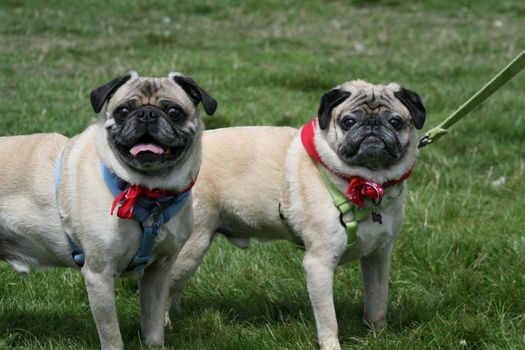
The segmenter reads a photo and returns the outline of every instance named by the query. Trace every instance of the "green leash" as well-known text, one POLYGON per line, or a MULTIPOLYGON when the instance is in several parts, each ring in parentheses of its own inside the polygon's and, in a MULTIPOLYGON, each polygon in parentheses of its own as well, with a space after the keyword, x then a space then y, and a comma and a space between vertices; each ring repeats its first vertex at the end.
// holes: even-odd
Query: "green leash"
POLYGON ((448 133, 448 129, 458 121, 477 107, 484 101, 515 76, 525 67, 525 50, 524 50, 491 80, 453 113, 444 121, 437 126, 431 129, 420 139, 418 147, 421 148, 434 142, 444 135, 448 133))

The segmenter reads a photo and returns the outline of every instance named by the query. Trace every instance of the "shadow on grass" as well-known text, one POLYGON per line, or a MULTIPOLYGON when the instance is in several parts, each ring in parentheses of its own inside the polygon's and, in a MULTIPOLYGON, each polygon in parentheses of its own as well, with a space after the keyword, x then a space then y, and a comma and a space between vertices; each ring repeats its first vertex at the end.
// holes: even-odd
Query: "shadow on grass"
POLYGON ((87 324, 85 315, 78 315, 71 313, 53 313, 45 312, 5 311, 0 314, 0 338, 4 339, 8 338, 12 341, 9 345, 13 348, 37 341, 38 343, 47 344, 51 341, 56 341, 60 339, 66 339, 78 345, 89 347, 93 347, 98 345, 98 338, 94 323, 91 326, 87 324))
MULTIPOLYGON (((40 312, 22 311, 19 310, 15 311, 5 311, 0 314, 0 338, 3 344, 7 345, 11 348, 16 348, 21 347, 25 348, 29 345, 34 348, 36 344, 40 344, 42 348, 46 348, 52 344, 60 347, 75 348, 91 348, 96 349, 100 347, 98 336, 95 324, 90 312, 84 313, 62 312, 40 312)), ((140 344, 139 333, 140 323, 138 319, 131 319, 124 317, 119 317, 119 321, 120 327, 126 348, 132 347, 136 344, 140 344)))
MULTIPOLYGON (((190 295, 184 298, 179 312, 173 311, 169 314, 173 323, 171 329, 167 329, 167 344, 172 345, 180 340, 189 341, 193 338, 199 339, 205 343, 214 341, 218 331, 228 328, 247 331, 257 329, 264 332, 268 329, 280 329, 286 334, 292 329, 297 330, 292 333, 299 337, 305 333, 310 337, 315 338, 315 323, 309 300, 303 296, 291 296, 287 299, 274 300, 262 291, 248 295, 235 298, 230 295, 209 295, 205 297, 190 295)), ((29 344, 58 345, 69 348, 98 348, 99 344, 96 328, 90 312, 37 312, 16 310, 1 312, 0 317, 0 339, 11 348, 23 347, 29 344)), ((362 323, 363 311, 363 303, 337 299, 335 303, 339 327, 339 336, 342 342, 353 342, 355 338, 365 338, 370 336, 370 330, 362 323)), ((402 333, 412 329, 416 329, 429 320, 431 313, 419 313, 416 301, 412 304, 409 300, 410 305, 396 306, 390 310, 388 333, 402 333)), ((120 312, 119 322, 126 348, 140 348, 139 323, 138 317, 120 312)))
MULTIPOLYGON (((169 315, 173 323, 173 331, 178 334, 183 331, 184 327, 189 323, 201 324, 202 328, 198 330, 193 329, 203 338, 211 337, 210 326, 202 325, 204 318, 220 317, 222 323, 236 328, 249 327, 261 328, 284 325, 303 324, 312 329, 315 336, 315 321, 309 300, 304 298, 292 297, 286 300, 270 300, 268 296, 263 293, 259 293, 236 299, 227 296, 213 296, 206 300, 193 296, 183 297, 180 311, 172 310, 169 315)), ((366 337, 371 330, 363 323, 363 302, 354 303, 348 300, 336 300, 335 304, 339 328, 340 339, 348 339, 354 337, 366 337)), ((408 308, 409 312, 403 308, 403 310, 392 309, 389 315, 388 331, 396 333, 418 328, 420 324, 428 321, 429 317, 425 317, 412 308, 408 308)))
POLYGON ((302 315, 308 314, 308 317, 312 316, 310 305, 308 300, 301 300, 294 298, 287 300, 272 301, 264 293, 258 293, 236 298, 225 295, 212 295, 208 299, 204 298, 190 296, 186 297, 183 294, 180 310, 171 310, 170 315, 174 318, 198 317, 201 313, 218 313, 222 315, 227 322, 240 323, 248 323, 254 325, 263 325, 267 323, 278 322, 285 320, 301 318, 302 315))
MULTIPOLYGON (((316 342, 316 327, 309 300, 305 299, 292 298, 287 300, 271 301, 262 292, 254 295, 232 301, 226 297, 211 298, 205 303, 193 298, 183 303, 179 312, 171 312, 172 328, 166 331, 172 342, 191 342, 195 338, 200 340, 204 344, 213 343, 225 333, 236 332, 241 337, 257 334, 265 334, 269 332, 274 336, 277 342, 289 341, 293 342, 316 342)), ((354 346, 358 342, 368 342, 368 339, 380 337, 386 339, 391 339, 417 330, 428 321, 415 311, 408 313, 399 314, 397 310, 393 309, 389 317, 389 324, 385 332, 374 333, 362 322, 363 314, 363 302, 338 301, 336 303, 339 335, 342 345, 354 346)))

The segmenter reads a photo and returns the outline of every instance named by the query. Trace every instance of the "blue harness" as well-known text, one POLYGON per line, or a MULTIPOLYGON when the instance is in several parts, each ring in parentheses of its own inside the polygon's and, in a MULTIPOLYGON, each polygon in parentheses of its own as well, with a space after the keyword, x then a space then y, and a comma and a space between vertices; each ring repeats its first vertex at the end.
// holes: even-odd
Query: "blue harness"
MULTIPOLYGON (((143 269, 147 263, 157 235, 161 226, 167 222, 183 208, 191 192, 191 190, 174 195, 165 196, 158 198, 140 197, 135 204, 133 208, 133 218, 138 221, 143 231, 141 243, 137 252, 127 267, 125 271, 137 271, 143 269), (148 225, 145 221, 149 221, 148 225)), ((105 182, 111 192, 115 197, 128 187, 129 184, 115 175, 100 161, 100 170, 103 176, 105 182)), ((82 267, 85 261, 85 256, 80 246, 66 233, 67 238, 71 249, 71 254, 74 261, 77 266, 82 267)), ((55 193, 58 200, 58 189, 61 179, 63 156, 63 152, 57 161, 55 172, 55 193)))

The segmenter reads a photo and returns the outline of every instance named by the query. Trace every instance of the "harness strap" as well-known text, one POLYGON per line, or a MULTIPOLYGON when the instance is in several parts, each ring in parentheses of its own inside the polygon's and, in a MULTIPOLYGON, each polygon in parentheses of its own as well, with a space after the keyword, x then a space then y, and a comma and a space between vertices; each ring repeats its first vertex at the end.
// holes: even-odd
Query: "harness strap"
POLYGON ((140 198, 136 204, 133 212, 134 218, 140 222, 143 232, 142 241, 136 254, 126 269, 129 271, 136 271, 142 269, 147 263, 154 244, 155 239, 160 229, 160 226, 167 222, 182 209, 190 195, 190 192, 183 192, 176 199, 166 200, 164 197, 162 203, 160 199, 154 200, 147 198, 140 198), (151 217, 151 224, 145 226, 145 224, 151 217))
MULTIPOLYGON (((85 258, 82 250, 65 231, 65 235, 71 250, 71 256, 76 265, 80 268, 84 267, 85 258)), ((62 167, 64 155, 64 150, 62 150, 56 162, 54 176, 54 184, 55 200, 58 209, 58 190, 61 182, 62 172, 62 167)), ((59 212, 61 223, 63 219, 59 212)))
POLYGON ((62 166, 64 154, 64 151, 62 150, 56 162, 54 176, 54 186, 55 196, 58 201, 58 190, 61 180, 62 166))
POLYGON ((347 248, 355 244, 357 239, 358 222, 366 220, 372 216, 372 208, 360 208, 353 204, 346 198, 342 192, 337 189, 333 183, 329 180, 320 163, 316 161, 316 166, 323 181, 332 198, 334 204, 340 213, 340 220, 346 230, 347 236, 347 248), (353 211, 353 219, 347 222, 343 220, 343 216, 353 211))
POLYGON ((167 222, 182 209, 191 192, 182 192, 177 196, 167 196, 155 199, 140 197, 136 204, 133 211, 133 217, 140 222, 143 223, 151 216, 155 214, 154 212, 155 208, 160 208, 159 219, 159 225, 163 225, 167 222))
MULTIPOLYGON (((165 224, 183 208, 187 201, 191 192, 189 190, 180 193, 176 196, 165 196, 158 198, 152 198, 140 197, 133 208, 133 218, 139 222, 143 232, 142 238, 137 252, 128 266, 125 271, 137 271, 145 267, 148 261, 161 225, 165 224)), ((110 172, 108 168, 100 161, 100 167, 104 180, 110 191, 114 196, 118 195, 121 191, 118 184, 124 182, 110 172)), ((66 233, 65 233, 71 252, 72 259, 78 267, 83 268, 85 261, 85 256, 81 247, 66 233)), ((58 191, 62 175, 62 167, 64 155, 64 151, 62 151, 56 162, 54 177, 55 177, 54 187, 56 203, 58 203, 58 191)))
POLYGON ((67 239, 70 247, 71 249, 71 255, 73 260, 77 266, 81 268, 83 267, 85 262, 85 258, 82 250, 73 240, 66 232, 65 234, 67 239))
MULTIPOLYGON (((126 269, 126 271, 137 271, 145 267, 148 261, 154 245, 155 239, 160 229, 160 226, 166 223, 182 209, 189 197, 191 192, 188 190, 175 195, 177 196, 170 195, 157 198, 139 197, 133 208, 133 218, 139 222, 143 232, 141 243, 134 257, 126 269)), ((126 183, 113 173, 100 161, 100 168, 105 182, 111 192, 115 197, 123 191, 118 185, 126 183)))
POLYGON ((126 269, 126 270, 131 271, 137 271, 143 268, 147 263, 157 235, 160 228, 161 212, 160 210, 156 210, 151 216, 153 219, 152 225, 148 226, 143 226, 142 221, 141 226, 143 230, 142 240, 139 249, 126 269))
MULTIPOLYGON (((324 183, 332 198, 334 205, 340 213, 339 217, 341 224, 345 229, 347 236, 347 249, 352 246, 357 242, 357 232, 359 223, 368 219, 373 216, 373 208, 367 207, 362 208, 355 205, 346 198, 342 192, 337 189, 333 183, 329 180, 320 163, 316 163, 320 175, 324 183), (350 221, 344 221, 343 216, 353 211, 353 219, 350 221)), ((291 228, 290 229, 294 243, 301 248, 304 249, 304 243, 299 235, 291 228)), ((280 218, 286 221, 286 219, 281 210, 281 203, 279 203, 278 210, 280 218)))

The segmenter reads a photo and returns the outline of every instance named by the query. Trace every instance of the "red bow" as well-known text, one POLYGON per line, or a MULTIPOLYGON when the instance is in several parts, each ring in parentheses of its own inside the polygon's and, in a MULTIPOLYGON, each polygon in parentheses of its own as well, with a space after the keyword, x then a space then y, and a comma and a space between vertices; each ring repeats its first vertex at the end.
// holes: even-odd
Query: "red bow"
POLYGON ((372 181, 366 180, 362 178, 358 177, 351 177, 348 187, 344 195, 354 204, 361 208, 365 206, 365 197, 373 200, 374 201, 378 201, 384 196, 384 191, 382 187, 378 184, 372 181))
POLYGON ((139 197, 143 196, 156 199, 166 196, 175 196, 180 194, 180 193, 189 191, 193 187, 194 183, 193 181, 190 185, 180 192, 157 189, 150 190, 142 186, 136 184, 132 185, 115 197, 111 209, 111 215, 113 215, 114 209, 119 205, 117 212, 118 217, 126 219, 133 219, 133 209, 139 197))

